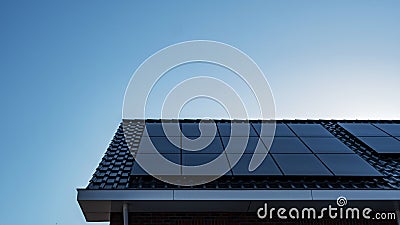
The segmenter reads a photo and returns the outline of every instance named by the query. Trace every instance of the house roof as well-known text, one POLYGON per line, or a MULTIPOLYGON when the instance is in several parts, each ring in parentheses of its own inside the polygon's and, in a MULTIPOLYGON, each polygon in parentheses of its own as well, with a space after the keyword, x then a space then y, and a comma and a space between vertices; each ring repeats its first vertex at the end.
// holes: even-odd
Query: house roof
MULTIPOLYGON (((277 177, 233 176, 224 176, 210 183, 191 187, 178 186, 165 183, 150 176, 135 176, 131 175, 132 168, 134 164, 134 159, 125 140, 124 131, 122 124, 119 127, 112 141, 88 185, 86 189, 96 189, 100 190, 115 189, 222 189, 226 188, 233 189, 400 189, 400 154, 384 155, 376 153, 373 149, 364 143, 341 126, 340 123, 352 123, 356 124, 371 123, 400 124, 400 121, 349 121, 327 120, 283 120, 276 123, 279 124, 320 124, 324 127, 338 139, 371 165, 384 176, 382 177, 318 177, 314 176, 310 177, 304 176, 291 177, 283 176, 277 177)), ((139 121, 132 121, 126 129, 130 129, 136 132, 133 136, 140 139, 141 133, 143 129, 143 122, 139 121)), ((195 120, 184 120, 183 122, 188 123, 195 122, 195 120)), ((146 121, 154 123, 159 121, 153 120, 146 121)))
MULTIPOLYGON (((148 175, 135 175, 132 171, 135 161, 126 142, 130 142, 130 146, 137 146, 140 142, 146 123, 160 123, 160 120, 132 120, 121 123, 113 139, 87 187, 78 191, 78 199, 87 219, 91 221, 102 221, 107 220, 107 210, 103 210, 103 215, 87 205, 91 203, 105 201, 111 206, 113 202, 157 200, 185 200, 192 201, 205 200, 209 201, 228 200, 234 201, 272 200, 314 200, 335 199, 341 194, 356 200, 400 200, 400 154, 383 154, 367 143, 350 129, 345 129, 344 124, 378 124, 383 125, 400 124, 400 121, 385 120, 278 120, 275 124, 285 124, 290 126, 298 124, 315 124, 323 126, 332 136, 344 144, 352 151, 379 172, 381 176, 249 176, 223 176, 209 183, 193 186, 179 186, 166 183, 148 175), (126 140, 124 133, 128 132, 132 139, 126 140), (363 194, 367 189, 369 194, 363 194)), ((198 120, 181 120, 180 123, 196 123, 198 120)), ((231 122, 244 122, 238 121, 219 120, 220 123, 231 122)), ((252 123, 259 123, 255 119, 252 123)), ((399 138, 388 135, 394 139, 399 138)))

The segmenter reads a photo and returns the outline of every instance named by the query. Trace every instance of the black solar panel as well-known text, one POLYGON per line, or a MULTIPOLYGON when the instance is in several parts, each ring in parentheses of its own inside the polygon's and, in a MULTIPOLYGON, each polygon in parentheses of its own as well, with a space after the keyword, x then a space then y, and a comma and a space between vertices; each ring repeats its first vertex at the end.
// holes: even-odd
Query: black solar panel
POLYGON ((275 135, 275 136, 279 137, 283 136, 281 137, 294 137, 295 135, 289 128, 287 125, 283 124, 279 124, 276 126, 275 135))
POLYGON ((187 166, 197 166, 205 164, 212 161, 217 158, 220 154, 213 154, 195 153, 183 153, 182 156, 182 165, 187 166))
POLYGON ((294 131, 297 136, 302 137, 334 137, 329 131, 325 129, 322 125, 318 124, 288 124, 289 127, 294 131))
POLYGON ((291 176, 334 176, 322 163, 314 154, 273 154, 272 156, 276 161, 279 167, 282 171, 284 175, 291 176))
MULTIPOLYGON (((283 124, 276 124, 274 137, 295 137, 296 135, 291 131, 287 125, 283 124)), ((272 132, 271 131, 272 127, 271 126, 273 125, 266 123, 252 123, 253 126, 257 132, 260 136, 272 136, 272 132), (264 134, 260 135, 261 130, 261 126, 263 129, 263 133, 264 134)))
POLYGON ((181 123, 182 131, 183 135, 191 139, 194 139, 200 137, 200 135, 205 136, 214 136, 218 134, 217 128, 215 124, 209 123, 203 123, 201 126, 203 126, 206 128, 205 129, 203 133, 200 132, 200 125, 199 123, 191 123, 185 122, 187 123, 181 123), (215 132, 212 132, 212 127, 215 126, 215 132))
MULTIPOLYGON (((200 137, 199 122, 185 122, 179 125, 182 129, 183 135, 174 133, 169 137, 174 143, 178 143, 178 146, 173 145, 165 136, 160 123, 147 123, 146 128, 149 132, 149 137, 143 135, 138 150, 141 157, 152 157, 150 150, 152 145, 156 146, 157 151, 170 161, 182 165, 180 172, 186 175, 190 172, 190 166, 204 165, 222 155, 219 167, 231 169, 226 175, 241 176, 331 176, 376 176, 380 175, 374 168, 356 154, 320 124, 277 124, 275 136, 268 154, 258 168, 250 173, 248 169, 254 152, 266 154, 268 151, 264 143, 272 136, 257 136, 262 124, 255 122, 249 125, 244 123, 235 123, 239 128, 235 136, 230 136, 230 123, 218 122, 216 136, 200 137), (232 168, 233 163, 232 156, 241 152, 240 143, 244 143, 248 139, 244 153, 236 165, 232 168), (224 149, 229 143, 233 148, 230 155, 224 153, 224 149), (343 160, 338 163, 334 159, 343 160), (246 137, 250 131, 250 137, 246 137)), ((375 148, 382 152, 393 152, 400 149, 400 141, 388 136, 383 138, 392 138, 389 140, 369 138, 364 140, 371 148, 375 148), (382 143, 386 143, 386 148, 380 149, 375 145, 382 147, 382 143)), ((140 176, 148 174, 135 162, 131 174, 140 176)), ((165 123, 167 129, 172 128, 179 132, 176 123, 165 123)), ((394 128, 384 126, 380 129, 386 128, 388 133, 393 132, 394 128)))
POLYGON ((140 167, 139 164, 135 163, 132 169, 131 174, 131 175, 138 176, 143 176, 150 175, 140 167))
POLYGON ((337 176, 382 176, 382 174, 380 173, 373 167, 359 156, 356 154, 318 154, 318 156, 325 165, 337 176))
MULTIPOLYGON (((281 171, 279 169, 274 161, 270 155, 268 155, 257 169, 251 172, 250 172, 248 168, 251 160, 253 156, 252 154, 244 154, 233 168, 232 172, 234 176, 268 176, 272 175, 273 176, 282 175, 281 171)), ((228 154, 228 160, 230 157, 229 156, 228 154)))
POLYGON ((275 137, 271 146, 270 153, 301 153, 305 154, 308 153, 312 153, 300 140, 299 138, 295 137, 275 137))
POLYGON ((393 137, 359 137, 359 139, 375 151, 380 154, 400 154, 400 141, 397 139, 393 137))
POLYGON ((258 137, 258 135, 251 124, 245 123, 218 123, 218 129, 221 136, 253 136, 258 137), (235 126, 235 133, 231 135, 231 126, 235 126))
POLYGON ((185 175, 220 175, 219 171, 226 173, 223 175, 232 175, 231 168, 227 158, 226 154, 212 154, 190 153, 182 153, 182 174, 185 175), (196 166, 202 166, 202 170, 195 170, 196 166), (212 167, 207 166, 210 162, 214 163, 212 167), (214 160, 218 160, 216 164, 212 161, 214 160))
POLYGON ((182 134, 188 137, 190 137, 188 136, 195 138, 199 137, 201 134, 199 127, 199 123, 183 123, 181 124, 182 130, 182 134))
POLYGON ((219 154, 223 152, 224 150, 220 137, 209 137, 213 140, 209 144, 209 140, 206 136, 201 138, 196 140, 190 140, 186 141, 185 139, 182 139, 182 152, 184 153, 191 152, 195 152, 207 154, 219 154))
POLYGON ((354 152, 346 146, 346 145, 336 138, 324 137, 303 137, 301 138, 308 147, 315 153, 347 153, 354 154, 354 152))
MULTIPOLYGON (((248 137, 247 141, 247 145, 244 152, 245 154, 249 154, 254 153, 257 147, 258 147, 257 152, 260 153, 266 153, 268 152, 262 141, 257 137, 248 137)), ((232 143, 231 144, 233 148, 231 152, 230 150, 230 153, 243 153, 243 149, 235 146, 241 146, 240 143, 246 143, 246 138, 244 137, 221 137, 223 143, 225 148, 228 146, 228 143, 232 143)))
POLYGON ((400 124, 383 124, 375 123, 377 124, 373 124, 377 127, 381 129, 387 133, 393 136, 400 137, 400 124))
POLYGON ((161 123, 146 123, 145 128, 144 136, 166 136, 165 132, 164 134, 163 125, 164 126, 164 129, 168 130, 168 136, 180 136, 180 134, 181 132, 179 123, 165 123, 162 125, 161 123))
POLYGON ((390 136, 384 132, 376 127, 369 123, 339 123, 340 125, 341 126, 348 131, 353 135, 357 137, 361 137, 366 136, 364 137, 370 136, 377 137, 382 136, 380 137, 390 136))
POLYGON ((169 139, 166 137, 150 136, 152 137, 143 137, 140 143, 140 148, 138 149, 139 153, 152 153, 149 151, 153 148, 155 148, 159 153, 180 154, 181 150, 180 145, 180 137, 169 137, 173 143, 171 143, 169 139))
POLYGON ((379 154, 400 154, 400 141, 395 137, 391 137, 397 135, 399 131, 398 129, 399 127, 393 124, 381 124, 361 123, 340 123, 340 127, 341 126, 361 141, 372 149, 379 154))

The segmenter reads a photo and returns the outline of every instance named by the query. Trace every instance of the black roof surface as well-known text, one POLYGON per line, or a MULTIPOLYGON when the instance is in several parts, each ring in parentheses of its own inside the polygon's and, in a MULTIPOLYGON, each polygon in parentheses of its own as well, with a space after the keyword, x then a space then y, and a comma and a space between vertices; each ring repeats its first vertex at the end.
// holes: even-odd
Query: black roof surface
MULTIPOLYGON (((131 141, 133 146, 139 143, 144 127, 144 121, 136 120, 132 120, 127 122, 121 123, 112 141, 88 185, 86 189, 97 190, 128 189, 241 189, 319 189, 323 190, 330 189, 371 189, 400 190, 400 154, 390 155, 383 155, 376 152, 346 130, 339 123, 369 123, 400 124, 400 121, 386 120, 370 120, 366 121, 362 120, 277 120, 276 123, 295 124, 320 124, 325 127, 328 131, 376 169, 384 176, 380 177, 302 177, 291 177, 283 176, 277 177, 257 176, 223 176, 216 180, 207 184, 190 187, 184 187, 168 184, 158 180, 150 176, 134 176, 130 174, 134 163, 134 159, 128 148, 127 140, 125 140, 124 132, 128 132, 133 137, 131 141)), ((191 123, 197 120, 182 120, 179 122, 186 122, 191 123)), ((161 122, 158 120, 146 120, 146 122, 161 122)), ((228 120, 219 120, 225 122, 228 120)))

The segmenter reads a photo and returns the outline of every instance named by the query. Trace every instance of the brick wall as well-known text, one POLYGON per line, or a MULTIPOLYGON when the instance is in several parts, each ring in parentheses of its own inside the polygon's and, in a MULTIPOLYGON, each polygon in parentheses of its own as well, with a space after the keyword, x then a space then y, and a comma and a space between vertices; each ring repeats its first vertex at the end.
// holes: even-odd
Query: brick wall
MULTIPOLYGON (((203 225, 262 225, 260 224, 269 225, 359 225, 397 225, 396 221, 356 220, 295 220, 264 220, 258 219, 255 213, 129 213, 129 225, 203 225)), ((123 225, 122 213, 113 213, 111 216, 110 225, 123 225)))

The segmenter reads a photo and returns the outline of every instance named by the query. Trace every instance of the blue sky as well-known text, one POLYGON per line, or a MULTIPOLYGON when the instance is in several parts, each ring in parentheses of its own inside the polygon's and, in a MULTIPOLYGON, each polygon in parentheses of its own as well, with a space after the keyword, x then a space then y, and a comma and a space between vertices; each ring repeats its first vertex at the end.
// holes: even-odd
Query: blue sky
MULTIPOLYGON (((86 185, 105 151, 121 119, 121 111, 124 92, 132 73, 147 57, 164 47, 178 42, 196 39, 216 40, 235 46, 251 56, 264 72, 274 93, 278 118, 323 118, 400 119, 399 91, 400 75, 400 2, 386 0, 320 1, 200 1, 193 3, 182 1, 45 1, 0 1, 0 42, 1 144, 1 221, 5 224, 86 224, 76 201, 76 188, 86 185)), ((187 115, 196 115, 188 108, 187 115)))

